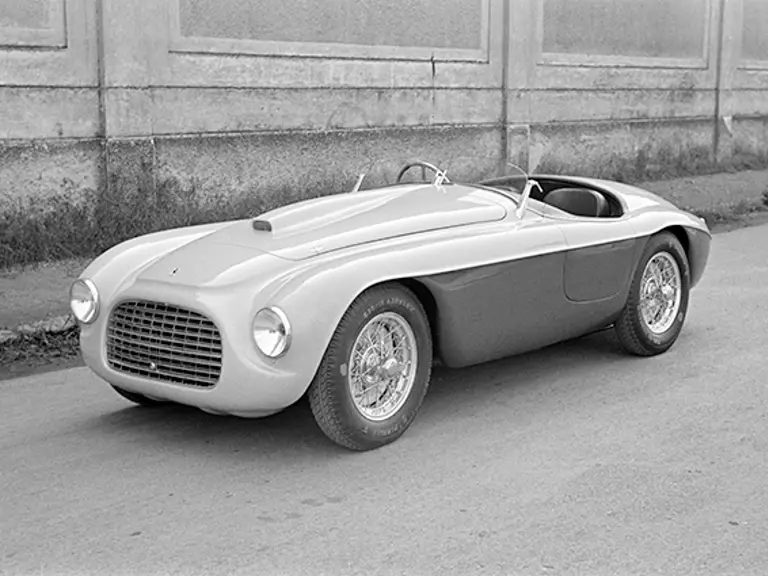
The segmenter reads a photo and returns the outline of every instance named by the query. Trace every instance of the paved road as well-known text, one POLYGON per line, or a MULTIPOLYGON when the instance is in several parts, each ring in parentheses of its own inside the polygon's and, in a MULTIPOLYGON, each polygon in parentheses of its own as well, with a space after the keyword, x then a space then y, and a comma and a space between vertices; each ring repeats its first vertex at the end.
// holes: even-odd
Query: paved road
POLYGON ((0 573, 5 574, 493 574, 740 574, 768 574, 768 389, 766 385, 768 338, 768 225, 716 236, 709 274, 695 293, 687 328, 675 348, 664 356, 645 360, 623 356, 604 334, 529 355, 458 372, 439 372, 418 422, 398 443, 373 453, 353 454, 336 449, 319 434, 305 409, 295 409, 260 422, 221 418, 182 408, 147 410, 131 408, 81 368, 0 384, 0 573))

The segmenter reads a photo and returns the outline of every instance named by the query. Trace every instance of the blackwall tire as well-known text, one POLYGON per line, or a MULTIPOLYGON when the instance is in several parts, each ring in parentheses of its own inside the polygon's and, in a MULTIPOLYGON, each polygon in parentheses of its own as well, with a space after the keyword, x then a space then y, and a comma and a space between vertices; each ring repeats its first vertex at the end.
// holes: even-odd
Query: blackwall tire
POLYGON ((363 451, 379 448, 396 440, 407 430, 416 417, 427 392, 431 375, 433 350, 429 321, 421 304, 412 292, 401 285, 391 284, 375 287, 361 294, 350 306, 339 323, 308 392, 309 403, 316 422, 327 437, 337 444, 350 450, 363 451))
POLYGON ((677 340, 682 329, 688 310, 690 287, 690 269, 688 259, 680 242, 672 233, 664 232, 650 238, 636 269, 630 287, 627 303, 615 325, 615 330, 621 345, 628 353, 640 356, 653 356, 666 352, 677 340), (658 295, 652 299, 649 295, 653 293, 658 295), (662 302, 663 306, 654 306, 658 302, 662 302), (676 281, 678 285, 675 289, 672 284, 676 281), (655 303, 646 305, 646 301, 655 303), (652 312, 659 311, 658 315, 652 312))

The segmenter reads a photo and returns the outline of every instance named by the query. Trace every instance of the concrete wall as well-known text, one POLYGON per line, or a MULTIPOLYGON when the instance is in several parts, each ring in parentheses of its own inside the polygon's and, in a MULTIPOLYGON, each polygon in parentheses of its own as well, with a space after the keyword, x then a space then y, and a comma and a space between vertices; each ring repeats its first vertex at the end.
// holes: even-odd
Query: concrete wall
POLYGON ((720 113, 728 122, 723 131, 727 143, 734 143, 738 148, 752 153, 765 155, 768 148, 768 4, 763 0, 743 0, 739 2, 727 2, 726 20, 725 25, 727 30, 737 30, 738 33, 726 37, 724 44, 723 102, 720 113))
POLYGON ((99 102, 95 6, 92 0, 26 0, 22 3, 12 0, 0 0, 0 138, 0 199, 19 198, 58 189, 66 179, 77 187, 93 187, 98 183, 101 164, 99 135, 99 102))
POLYGON ((466 177, 490 173, 506 158, 539 170, 561 170, 614 177, 638 177, 718 158, 726 160, 736 151, 763 154, 768 141, 768 4, 762 0, 391 0, 59 0, 0 0, 0 151, 0 200, 45 194, 65 185, 75 191, 106 183, 131 187, 148 171, 157 181, 172 177, 203 190, 273 194, 280 190, 331 190, 352 184, 356 172, 374 160, 385 161, 389 170, 414 157, 451 164, 466 177))

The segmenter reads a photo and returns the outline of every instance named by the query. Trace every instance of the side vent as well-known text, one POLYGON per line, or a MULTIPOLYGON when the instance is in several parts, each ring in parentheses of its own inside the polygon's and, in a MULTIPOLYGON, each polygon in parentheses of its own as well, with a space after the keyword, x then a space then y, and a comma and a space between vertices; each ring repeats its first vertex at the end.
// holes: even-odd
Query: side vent
POLYGON ((271 223, 265 220, 259 220, 257 219, 252 221, 253 230, 260 231, 272 232, 272 227, 271 223))

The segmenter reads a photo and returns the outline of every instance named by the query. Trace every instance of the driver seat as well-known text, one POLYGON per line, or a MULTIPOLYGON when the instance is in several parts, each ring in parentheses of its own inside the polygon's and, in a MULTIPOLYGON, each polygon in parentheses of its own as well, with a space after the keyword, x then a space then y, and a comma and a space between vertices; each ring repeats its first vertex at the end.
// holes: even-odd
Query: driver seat
POLYGON ((610 213, 610 207, 607 201, 603 195, 593 190, 584 188, 560 188, 551 191, 545 195, 542 201, 547 204, 555 207, 576 216, 591 217, 607 217, 610 213))

